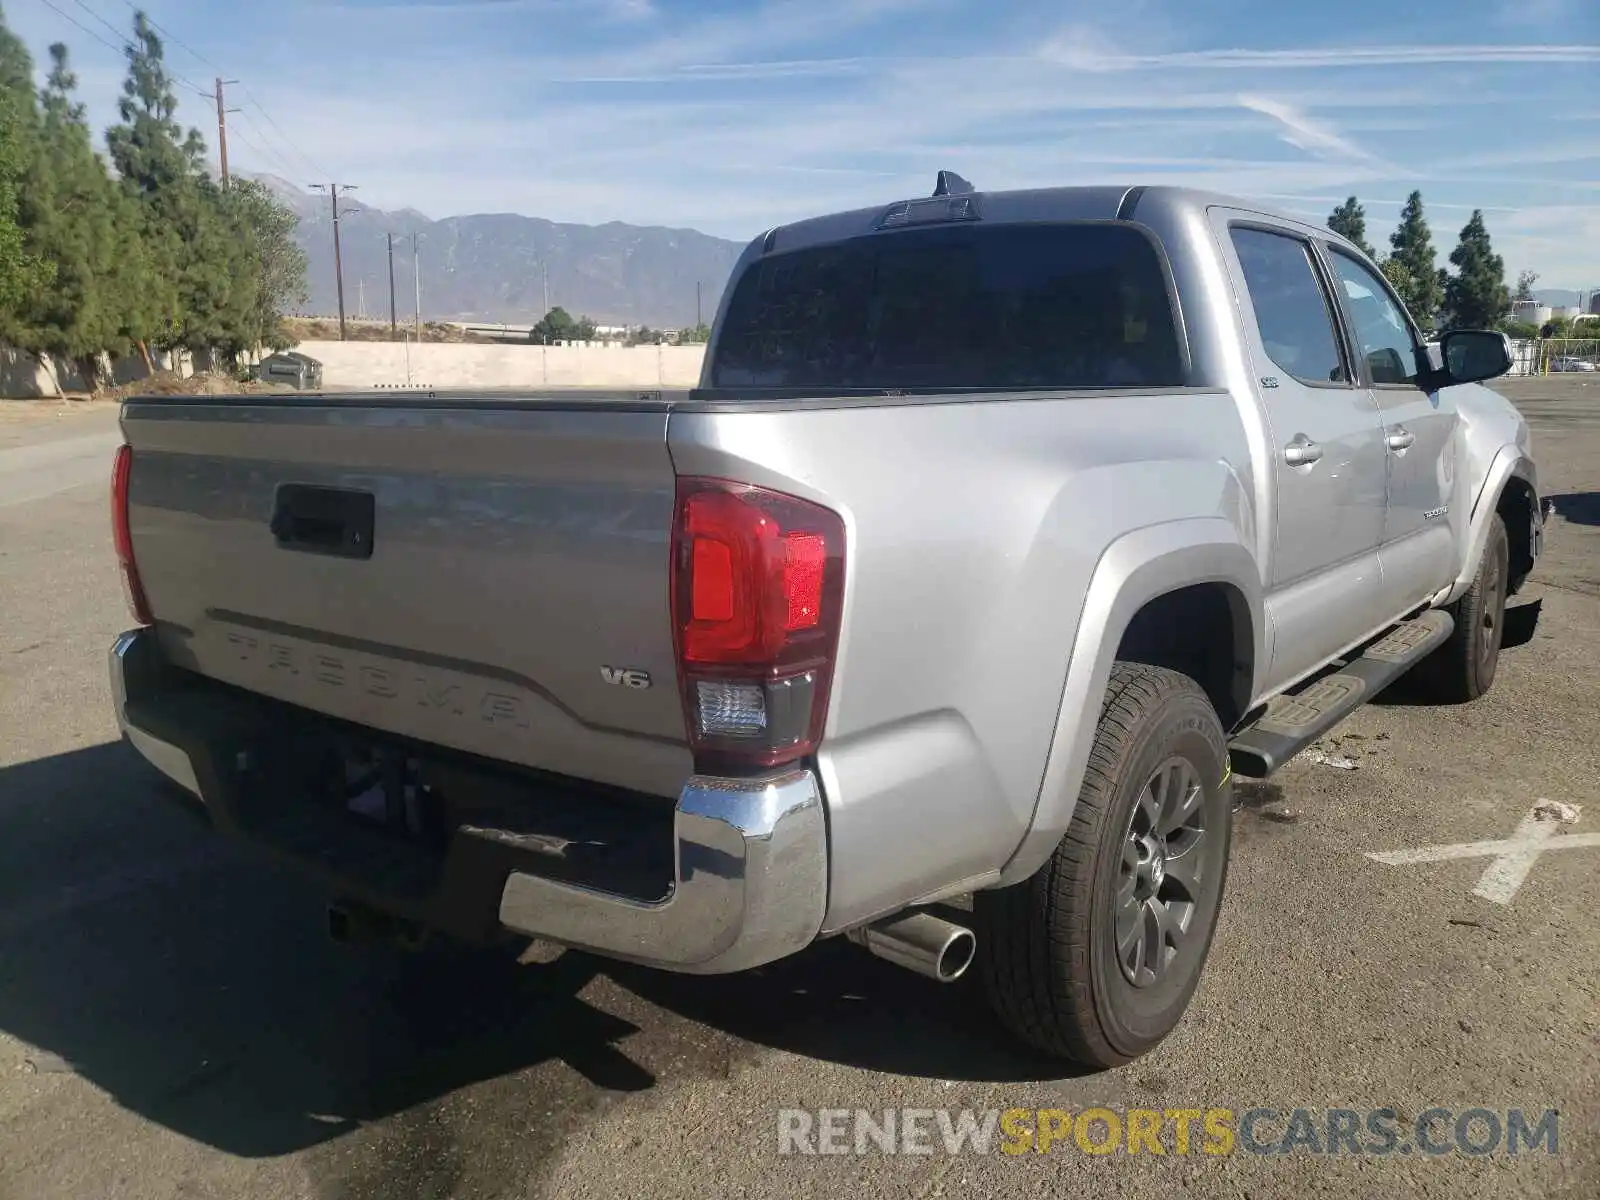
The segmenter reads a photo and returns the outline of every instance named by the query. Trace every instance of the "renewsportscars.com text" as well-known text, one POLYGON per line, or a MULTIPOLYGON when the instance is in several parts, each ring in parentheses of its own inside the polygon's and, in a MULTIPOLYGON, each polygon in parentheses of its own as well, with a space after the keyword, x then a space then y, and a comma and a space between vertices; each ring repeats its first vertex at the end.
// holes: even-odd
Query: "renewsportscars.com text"
POLYGON ((779 1155, 1084 1154, 1168 1155, 1301 1154, 1376 1156, 1419 1154, 1423 1156, 1558 1153, 1559 1111, 1541 1110, 1433 1107, 1408 1118, 1393 1108, 1353 1109, 1268 1108, 1092 1109, 783 1109, 778 1112, 777 1137, 779 1155))

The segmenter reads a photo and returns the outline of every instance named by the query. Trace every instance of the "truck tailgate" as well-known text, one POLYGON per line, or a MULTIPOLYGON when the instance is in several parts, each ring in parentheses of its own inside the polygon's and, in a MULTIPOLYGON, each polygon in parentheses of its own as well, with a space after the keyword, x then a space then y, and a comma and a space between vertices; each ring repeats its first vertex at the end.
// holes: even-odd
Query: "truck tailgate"
POLYGON ((674 474, 666 443, 666 405, 578 399, 567 406, 400 405, 384 402, 133 401, 122 411, 123 434, 131 447, 130 520, 134 556, 164 650, 178 664, 206 676, 373 728, 498 759, 662 795, 675 795, 691 768, 676 678, 668 590, 674 474), (370 542, 333 551, 342 522, 359 527, 370 512, 370 542))

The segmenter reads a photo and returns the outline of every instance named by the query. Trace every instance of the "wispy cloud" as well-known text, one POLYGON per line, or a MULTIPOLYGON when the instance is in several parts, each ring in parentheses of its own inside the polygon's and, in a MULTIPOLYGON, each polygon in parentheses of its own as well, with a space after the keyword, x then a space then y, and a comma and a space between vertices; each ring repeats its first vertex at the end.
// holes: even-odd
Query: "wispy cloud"
POLYGON ((676 28, 651 44, 593 58, 577 69, 579 74, 619 74, 646 74, 663 69, 737 60, 751 54, 781 59, 790 47, 834 41, 862 27, 899 14, 943 7, 947 0, 776 0, 734 13, 706 18, 685 28, 676 28))
POLYGON ((1376 162, 1374 156, 1340 133, 1327 121, 1314 118, 1292 103, 1263 96, 1244 94, 1238 97, 1240 106, 1270 117, 1282 126, 1279 136, 1286 143, 1319 156, 1341 158, 1364 162, 1376 162))
POLYGON ((1161 70, 1218 70, 1297 71, 1430 65, 1513 64, 1580 64, 1600 61, 1600 45, 1452 45, 1420 47, 1355 47, 1308 50, 1219 50, 1157 54, 1125 54, 1112 49, 1109 40, 1079 25, 1066 32, 1058 32, 1034 53, 1003 55, 977 53, 927 57, 859 56, 689 63, 662 72, 564 77, 564 81, 673 83, 718 78, 738 80, 865 73, 893 66, 960 64, 1001 70, 1040 59, 1079 71, 1109 73, 1161 70))
MULTIPOLYGON (((1511 266, 1536 269, 1553 281, 1570 271, 1600 278, 1600 243, 1575 238, 1557 252, 1558 232, 1511 219, 1534 210, 1585 211, 1600 198, 1600 173, 1575 121, 1592 114, 1600 29, 1578 23, 1473 24, 1470 43, 1438 44, 1439 30, 1464 29, 1454 0, 1423 0, 1403 11, 1379 0, 1343 0, 1340 45, 1307 40, 1304 11, 1280 5, 1239 23, 1237 0, 1121 0, 1111 8, 1037 0, 981 5, 949 0, 483 0, 399 2, 282 0, 277 20, 240 44, 234 8, 217 0, 146 0, 159 20, 265 103, 290 145, 239 95, 233 162, 305 182, 307 156, 377 206, 432 212, 520 211, 560 220, 685 225, 736 238, 815 212, 877 203, 927 191, 935 170, 950 166, 987 188, 1083 183, 1181 183, 1283 201, 1319 216, 1350 193, 1363 197, 1375 237, 1415 186, 1448 227, 1459 213, 1482 206, 1511 266)), ((124 65, 116 53, 86 39, 43 6, 8 5, 7 18, 41 57, 48 42, 64 36, 77 53, 85 100, 100 121, 112 120, 124 65)), ((214 118, 205 102, 184 92, 179 118, 207 130, 214 118)), ((173 65, 203 83, 217 71, 170 46, 173 65)))
MULTIPOLYGON (((388 20, 415 17, 450 16, 458 19, 484 13, 501 19, 519 14, 552 15, 572 10, 569 0, 380 0, 364 3, 338 2, 328 3, 324 0, 320 7, 324 13, 361 17, 365 16, 388 20)), ((612 18, 641 19, 659 15, 653 0, 585 0, 585 13, 612 18)))
MULTIPOLYGON (((1310 195, 1300 193, 1286 194, 1282 193, 1261 192, 1254 195, 1260 199, 1285 202, 1294 205, 1335 206, 1343 203, 1348 197, 1343 194, 1310 195)), ((1428 201, 1425 207, 1430 210, 1502 212, 1509 213, 1523 211, 1515 206, 1476 204, 1460 204, 1428 201)), ((1399 209, 1407 202, 1402 198, 1368 196, 1363 198, 1363 206, 1381 206, 1399 209)))
MULTIPOLYGON (((1491 151, 1453 155, 1440 165, 1456 172, 1475 170, 1487 171, 1511 167, 1588 163, 1600 165, 1600 142, 1593 140, 1550 143, 1524 142, 1517 145, 1491 151)), ((1590 171, 1591 176, 1600 172, 1590 171)))
POLYGON ((1082 69, 1120 71, 1148 69, 1289 70, 1484 63, 1580 63, 1600 61, 1600 44, 1486 45, 1359 46, 1315 48, 1223 49, 1157 54, 1095 54, 1074 46, 1062 47, 1053 42, 1040 52, 1082 69))
POLYGON ((722 63, 690 63, 664 72, 577 75, 559 76, 550 81, 555 83, 632 84, 689 84, 720 81, 737 83, 784 78, 809 78, 833 75, 858 74, 881 70, 893 64, 892 60, 858 57, 854 58, 780 60, 722 63))
POLYGON ((1501 23, 1509 27, 1525 30, 1531 25, 1536 26, 1563 25, 1577 19, 1590 0, 1499 0, 1497 16, 1501 23))

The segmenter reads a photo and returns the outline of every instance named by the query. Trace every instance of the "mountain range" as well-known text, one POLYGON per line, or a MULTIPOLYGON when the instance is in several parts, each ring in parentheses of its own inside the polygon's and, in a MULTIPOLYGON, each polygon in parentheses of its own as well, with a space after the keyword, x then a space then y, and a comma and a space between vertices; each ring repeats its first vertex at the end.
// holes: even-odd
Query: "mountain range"
MULTIPOLYGON (((416 238, 422 318, 532 324, 552 305, 605 324, 675 328, 693 325, 698 317, 709 323, 743 245, 687 229, 636 226, 615 222, 595 226, 564 224, 513 214, 478 214, 433 220, 411 208, 388 212, 362 204, 355 195, 340 194, 340 231, 346 315, 382 318, 389 313, 388 237, 393 233, 396 306, 401 321, 412 315, 415 301, 412 236, 416 238)), ((337 313, 331 207, 326 193, 309 192, 280 177, 251 175, 300 218, 295 238, 307 255, 309 297, 302 310, 309 316, 337 313)))
MULTIPOLYGON (((553 304, 602 324, 677 328, 711 320, 743 244, 684 229, 636 226, 615 222, 595 226, 559 223, 515 214, 477 214, 434 220, 411 208, 389 212, 364 205, 356 196, 340 195, 340 229, 347 315, 380 318, 388 314, 388 234, 394 234, 396 307, 402 320, 413 312, 416 298, 412 272, 412 236, 417 240, 423 318, 532 325, 553 304)), ((330 200, 325 194, 307 191, 278 176, 252 175, 300 218, 295 238, 307 254, 309 299, 302 309, 307 315, 332 316, 337 310, 330 200)), ((1580 293, 1561 289, 1536 289, 1538 302, 1553 305, 1578 304, 1580 293)))
POLYGON ((1565 289, 1534 289, 1532 295, 1539 304, 1557 307, 1578 305, 1589 294, 1565 289))

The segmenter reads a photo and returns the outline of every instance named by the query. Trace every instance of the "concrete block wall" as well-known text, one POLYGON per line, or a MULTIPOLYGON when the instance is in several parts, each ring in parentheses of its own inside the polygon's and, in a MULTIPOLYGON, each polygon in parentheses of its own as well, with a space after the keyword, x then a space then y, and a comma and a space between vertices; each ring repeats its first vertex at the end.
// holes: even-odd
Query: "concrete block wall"
MULTIPOLYGON (((306 341, 296 349, 323 362, 323 385, 328 389, 355 390, 416 387, 448 389, 539 388, 549 386, 680 388, 698 385, 705 347, 701 346, 660 346, 626 347, 595 344, 547 347, 534 345, 306 341)), ((0 398, 33 398, 57 395, 55 372, 59 371, 61 388, 70 393, 86 390, 72 364, 50 364, 8 348, 0 348, 0 398)), ((142 361, 134 355, 106 365, 115 383, 132 383, 147 375, 142 361)), ((179 373, 187 375, 210 364, 192 363, 182 354, 176 356, 179 373)), ((166 356, 158 356, 158 366, 166 366, 166 356)))
MULTIPOLYGON (((47 355, 38 358, 9 347, 0 347, 0 399, 29 399, 54 397, 62 392, 79 393, 87 391, 87 385, 76 365, 70 362, 55 362, 47 355)), ((102 377, 117 385, 134 383, 148 376, 143 359, 136 354, 114 360, 102 355, 102 377)), ((153 355, 158 369, 172 368, 185 378, 194 373, 194 365, 185 353, 167 354, 158 352, 153 355)))
POLYGON ((356 390, 381 387, 474 388, 536 388, 546 386, 643 387, 693 387, 699 382, 704 346, 658 346, 628 347, 597 345, 552 346, 479 344, 305 341, 295 349, 322 362, 324 388, 356 390))

